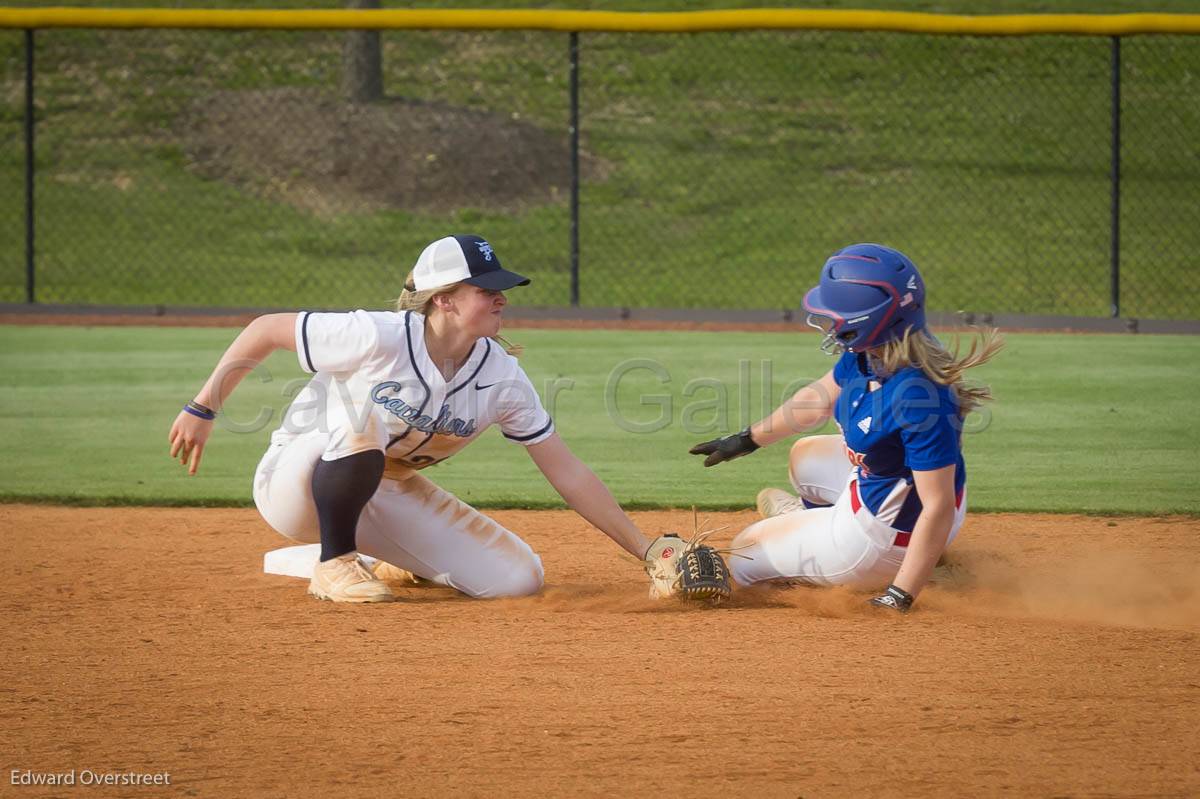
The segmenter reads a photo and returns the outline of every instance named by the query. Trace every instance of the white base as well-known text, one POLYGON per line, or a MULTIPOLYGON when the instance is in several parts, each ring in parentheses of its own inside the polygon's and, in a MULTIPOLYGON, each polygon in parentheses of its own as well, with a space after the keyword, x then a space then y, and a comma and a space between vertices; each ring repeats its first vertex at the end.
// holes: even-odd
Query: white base
MULTIPOLYGON (((287 546, 264 553, 263 564, 263 573, 307 579, 311 579, 314 567, 320 559, 321 544, 287 546)), ((374 567, 376 559, 361 554, 360 557, 369 568, 374 567)))

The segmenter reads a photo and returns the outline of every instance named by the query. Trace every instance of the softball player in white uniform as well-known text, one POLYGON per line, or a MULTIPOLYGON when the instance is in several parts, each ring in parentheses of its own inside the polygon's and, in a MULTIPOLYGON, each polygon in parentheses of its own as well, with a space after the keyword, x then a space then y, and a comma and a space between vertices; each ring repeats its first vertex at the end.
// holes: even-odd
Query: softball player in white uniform
POLYGON ((540 559, 521 538, 426 479, 419 471, 453 456, 495 423, 508 440, 522 446, 569 505, 638 559, 650 544, 595 475, 566 448, 518 361, 497 342, 506 290, 530 281, 503 268, 491 246, 480 237, 462 235, 442 238, 423 250, 394 312, 308 313, 271 314, 255 320, 232 344, 199 394, 182 410, 170 432, 171 453, 195 472, 212 426, 212 418, 239 380, 276 348, 296 351, 302 369, 315 375, 289 407, 254 475, 254 500, 264 519, 276 530, 295 541, 321 544, 321 555, 310 580, 310 594, 335 601, 366 602, 390 600, 393 594, 359 557, 359 552, 475 597, 515 596, 536 592, 544 581, 540 559))
POLYGON ((925 286, 914 264, 899 251, 876 244, 859 244, 842 249, 825 262, 819 284, 803 299, 810 323, 827 333, 821 349, 841 354, 836 364, 824 377, 804 388, 770 416, 740 433, 698 445, 691 452, 706 455, 706 467, 735 458, 834 419, 842 434, 801 438, 792 448, 788 472, 796 495, 772 488, 759 493, 758 508, 765 519, 747 528, 732 543, 741 555, 729 564, 735 580, 743 585, 784 578, 820 585, 853 585, 888 589, 872 603, 905 611, 928 580, 942 551, 958 533, 966 514, 966 471, 961 449, 962 418, 991 395, 987 388, 964 385, 963 371, 988 360, 1002 346, 992 331, 961 358, 947 351, 925 328, 925 286))

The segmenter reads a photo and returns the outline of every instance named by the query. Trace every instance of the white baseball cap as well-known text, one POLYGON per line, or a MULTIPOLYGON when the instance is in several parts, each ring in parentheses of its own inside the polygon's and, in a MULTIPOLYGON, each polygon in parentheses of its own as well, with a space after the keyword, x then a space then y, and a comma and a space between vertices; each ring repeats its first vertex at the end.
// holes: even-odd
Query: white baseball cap
POLYGON ((453 235, 434 241, 422 251, 413 270, 412 284, 409 290, 422 291, 437 288, 459 282, 464 282, 487 289, 501 291, 530 284, 530 279, 504 269, 489 243, 481 237, 473 235, 453 235))

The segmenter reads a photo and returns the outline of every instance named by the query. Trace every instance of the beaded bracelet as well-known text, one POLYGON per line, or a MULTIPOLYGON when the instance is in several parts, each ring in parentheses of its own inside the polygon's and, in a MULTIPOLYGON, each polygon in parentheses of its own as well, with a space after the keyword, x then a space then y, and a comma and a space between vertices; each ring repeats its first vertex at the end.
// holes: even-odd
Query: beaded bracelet
POLYGON ((205 420, 211 421, 215 419, 216 414, 212 409, 193 401, 189 401, 183 408, 184 411, 192 415, 205 420))

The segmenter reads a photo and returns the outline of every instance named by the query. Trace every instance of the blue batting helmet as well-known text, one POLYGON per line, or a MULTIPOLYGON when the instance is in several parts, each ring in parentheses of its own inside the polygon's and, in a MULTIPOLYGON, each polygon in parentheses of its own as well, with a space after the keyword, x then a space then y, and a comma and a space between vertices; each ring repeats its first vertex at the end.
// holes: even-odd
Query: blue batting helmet
POLYGON ((827 333, 820 347, 826 352, 845 350, 859 352, 901 338, 907 329, 925 329, 925 289, 923 280, 912 261, 899 251, 882 245, 866 243, 852 245, 837 252, 828 259, 822 269, 819 284, 805 295, 802 306, 809 313, 808 324, 827 333))

